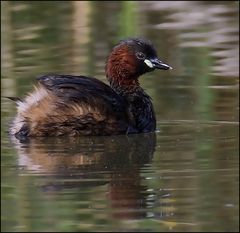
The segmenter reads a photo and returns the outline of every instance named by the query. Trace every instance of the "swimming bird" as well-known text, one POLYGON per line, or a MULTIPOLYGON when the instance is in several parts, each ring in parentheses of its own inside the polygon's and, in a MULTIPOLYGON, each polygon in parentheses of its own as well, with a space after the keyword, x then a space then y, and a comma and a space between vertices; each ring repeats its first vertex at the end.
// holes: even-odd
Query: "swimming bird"
POLYGON ((67 135, 71 136, 84 135, 105 135, 128 134, 152 132, 156 130, 156 119, 152 102, 150 97, 139 84, 139 76, 157 69, 169 70, 170 66, 164 63, 158 58, 156 50, 151 42, 147 40, 138 38, 130 38, 121 41, 114 47, 107 59, 105 69, 106 77, 110 84, 110 86, 99 80, 92 77, 54 74, 44 75, 37 78, 37 84, 34 91, 30 93, 23 99, 11 97, 17 104, 17 114, 11 125, 9 133, 18 137, 58 136, 67 135))

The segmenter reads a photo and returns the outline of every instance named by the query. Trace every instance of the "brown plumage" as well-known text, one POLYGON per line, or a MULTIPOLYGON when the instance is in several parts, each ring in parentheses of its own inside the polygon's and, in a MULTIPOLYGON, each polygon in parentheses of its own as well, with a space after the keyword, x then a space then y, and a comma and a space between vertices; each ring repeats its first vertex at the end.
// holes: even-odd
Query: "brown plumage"
POLYGON ((72 136, 79 135, 105 135, 150 132, 156 130, 156 121, 150 97, 146 94, 140 86, 138 81, 138 77, 143 74, 157 69, 169 69, 170 67, 159 60, 155 50, 150 42, 140 39, 127 39, 119 43, 113 50, 109 56, 106 65, 106 76, 110 83, 110 86, 94 78, 82 76, 62 75, 47 75, 39 77, 37 85, 34 92, 30 94, 24 99, 12 98, 18 104, 18 112, 10 130, 10 134, 14 135, 18 138, 32 136, 53 136, 68 135, 72 136))

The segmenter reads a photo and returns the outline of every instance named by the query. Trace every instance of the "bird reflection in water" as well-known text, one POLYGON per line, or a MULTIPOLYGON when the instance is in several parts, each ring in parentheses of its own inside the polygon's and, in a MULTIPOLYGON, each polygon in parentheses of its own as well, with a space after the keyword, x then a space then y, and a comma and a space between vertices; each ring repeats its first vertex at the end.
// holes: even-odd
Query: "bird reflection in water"
POLYGON ((146 217, 147 205, 147 186, 142 184, 141 169, 150 164, 154 154, 156 143, 156 133, 141 134, 128 136, 124 135, 107 137, 101 137, 57 138, 33 138, 26 141, 19 141, 12 139, 17 149, 19 161, 19 167, 23 168, 22 172, 35 173, 45 176, 44 183, 40 185, 44 193, 59 192, 60 190, 78 188, 83 189, 87 187, 89 188, 104 185, 108 186, 107 198, 112 209, 112 217, 119 218, 138 219, 136 218, 146 217))

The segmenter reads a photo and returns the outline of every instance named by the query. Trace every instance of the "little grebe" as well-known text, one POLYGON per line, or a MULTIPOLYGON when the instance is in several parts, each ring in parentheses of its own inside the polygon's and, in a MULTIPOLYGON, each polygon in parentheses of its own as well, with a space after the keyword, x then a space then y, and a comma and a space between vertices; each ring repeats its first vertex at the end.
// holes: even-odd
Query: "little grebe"
POLYGON ((11 98, 16 101, 18 108, 18 112, 16 117, 10 130, 10 134, 20 137, 42 136, 79 135, 103 135, 124 134, 153 132, 156 128, 156 120, 151 99, 140 86, 138 79, 140 75, 158 69, 162 69, 167 70, 172 68, 165 64, 158 59, 156 51, 150 42, 142 39, 133 38, 124 40, 114 47, 107 60, 105 69, 107 78, 110 83, 110 86, 94 78, 82 76, 62 75, 47 75, 37 78, 38 84, 34 92, 28 95, 25 99, 11 98))

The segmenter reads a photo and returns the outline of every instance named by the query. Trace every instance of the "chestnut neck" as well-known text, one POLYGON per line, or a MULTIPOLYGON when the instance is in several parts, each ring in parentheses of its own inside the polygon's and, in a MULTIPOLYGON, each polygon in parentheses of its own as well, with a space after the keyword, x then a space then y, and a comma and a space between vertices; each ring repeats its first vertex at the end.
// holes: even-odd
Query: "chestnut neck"
POLYGON ((107 78, 110 83, 110 86, 120 95, 124 96, 132 94, 140 91, 141 92, 144 90, 140 87, 138 79, 140 75, 137 68, 138 66, 136 59, 134 54, 130 52, 128 46, 124 45, 120 45, 115 48, 112 52, 108 58, 105 69, 106 75, 107 78))
POLYGON ((120 95, 124 96, 131 95, 140 91, 141 92, 144 90, 141 88, 137 77, 135 78, 131 78, 127 79, 123 77, 117 77, 115 76, 110 79, 109 78, 111 88, 115 91, 120 95))

